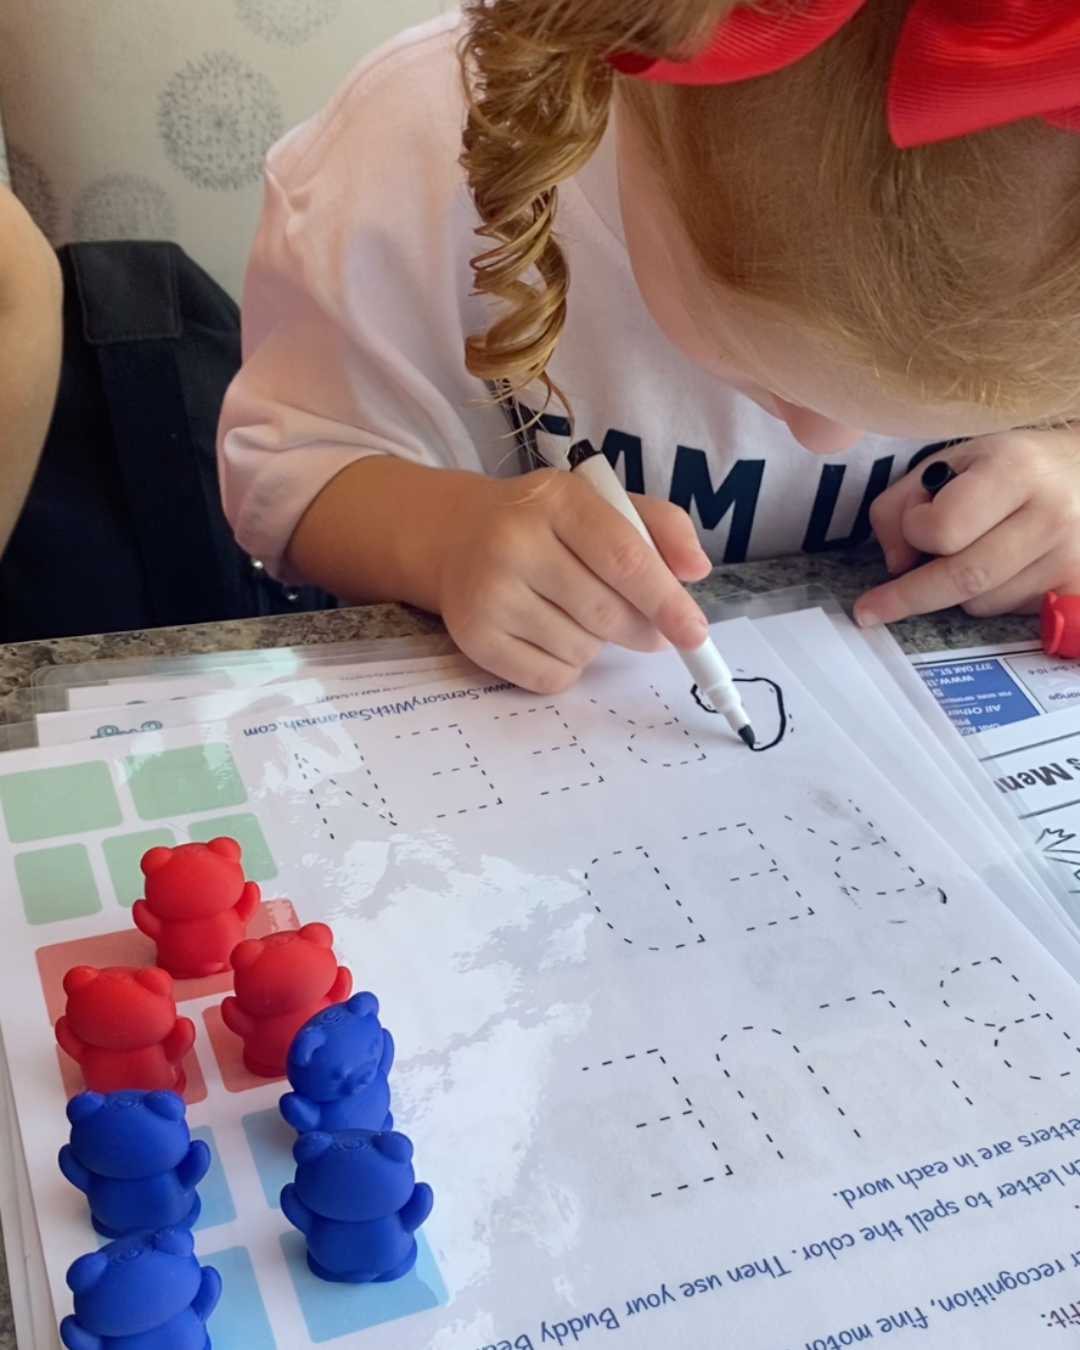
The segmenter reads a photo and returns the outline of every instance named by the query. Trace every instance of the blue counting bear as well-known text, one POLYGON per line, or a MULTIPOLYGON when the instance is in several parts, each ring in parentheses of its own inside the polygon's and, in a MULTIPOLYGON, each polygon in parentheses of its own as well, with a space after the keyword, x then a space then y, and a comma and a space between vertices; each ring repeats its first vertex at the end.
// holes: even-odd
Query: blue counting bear
POLYGON ((333 1133, 313 1132, 301 1135, 293 1149, 297 1167, 295 1182, 283 1187, 280 1204, 286 1217, 307 1238, 307 1259, 312 1272, 325 1280, 354 1283, 395 1281, 412 1269, 418 1253, 414 1233, 431 1214, 434 1194, 428 1184, 415 1182, 412 1142, 401 1133, 346 1130, 333 1133))
POLYGON ((194 1241, 189 1229, 174 1228, 161 1231, 129 1235, 75 1261, 67 1272, 67 1282, 74 1294, 74 1313, 61 1321, 60 1336, 68 1350, 211 1350, 206 1324, 221 1294, 221 1279, 214 1267, 200 1267, 194 1252, 194 1241))
POLYGON ((205 1142, 190 1139, 183 1100, 171 1090, 120 1090, 105 1094, 84 1091, 68 1101, 67 1114, 72 1127, 70 1142, 61 1149, 58 1162, 65 1177, 88 1197, 94 1229, 112 1239, 128 1233, 192 1225, 200 1213, 200 1203, 194 1189, 206 1174, 212 1157, 205 1142))
POLYGON ((300 1028, 290 1046, 285 1070, 294 1091, 283 1095, 279 1102, 282 1115, 298 1132, 356 1129, 384 1131, 392 1129, 388 1075, 394 1059, 394 1041, 378 1020, 379 1002, 372 993, 358 993, 344 1003, 335 1004, 320 1011, 300 1028))

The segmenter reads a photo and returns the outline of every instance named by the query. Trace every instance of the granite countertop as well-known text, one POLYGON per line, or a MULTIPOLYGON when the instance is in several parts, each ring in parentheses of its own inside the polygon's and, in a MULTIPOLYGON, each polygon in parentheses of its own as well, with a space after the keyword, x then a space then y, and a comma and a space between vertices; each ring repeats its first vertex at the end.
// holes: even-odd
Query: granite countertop
MULTIPOLYGON (((31 706, 25 693, 36 670, 46 666, 110 660, 158 657, 370 639, 427 636, 443 632, 439 621, 428 615, 393 604, 180 627, 57 639, 0 646, 0 723, 27 720, 31 706)), ((865 588, 886 579, 879 549, 869 544, 864 548, 720 567, 705 581, 690 589, 703 601, 742 592, 762 593, 810 584, 825 587, 848 607, 865 588)), ((1035 616, 973 619, 957 609, 896 624, 891 631, 906 651, 913 652, 1028 639, 1038 634, 1035 616)))
MULTIPOLYGON (((0 700, 4 700, 0 721, 23 721, 30 716, 30 679, 40 667, 111 660, 159 657, 371 639, 428 636, 444 631, 433 617, 394 604, 200 625, 58 639, 0 646, 0 700)), ((722 567, 692 590, 703 602, 741 592, 762 593, 813 584, 828 589, 848 608, 862 590, 885 579, 880 552, 873 545, 860 549, 722 567)), ((905 650, 914 652, 1029 639, 1038 634, 1035 617, 972 619, 957 609, 897 624, 892 631, 905 650)), ((0 1350, 15 1350, 16 1345, 5 1265, 0 1262, 0 1350)))

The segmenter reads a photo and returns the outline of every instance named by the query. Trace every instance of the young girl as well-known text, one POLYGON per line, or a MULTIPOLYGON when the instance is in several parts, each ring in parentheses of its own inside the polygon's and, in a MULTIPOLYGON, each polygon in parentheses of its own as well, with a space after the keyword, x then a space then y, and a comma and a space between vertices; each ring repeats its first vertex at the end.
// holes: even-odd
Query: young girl
POLYGON ((313 580, 353 603, 398 599, 441 613, 461 648, 486 668, 542 693, 565 688, 608 640, 641 650, 700 642, 705 621, 680 585, 724 561, 830 548, 867 537, 871 520, 896 579, 862 597, 856 614, 864 625, 961 603, 978 615, 1031 607, 1045 590, 1080 587, 1080 345, 1080 9, 1070 0, 602 0, 471 0, 463 12, 406 35, 364 62, 326 110, 275 147, 244 303, 246 362, 226 401, 220 442, 226 507, 241 543, 282 578, 313 580), (659 556, 588 485, 557 469, 574 442, 605 450, 634 492, 659 556), (959 474, 932 501, 912 469, 933 445, 959 474))

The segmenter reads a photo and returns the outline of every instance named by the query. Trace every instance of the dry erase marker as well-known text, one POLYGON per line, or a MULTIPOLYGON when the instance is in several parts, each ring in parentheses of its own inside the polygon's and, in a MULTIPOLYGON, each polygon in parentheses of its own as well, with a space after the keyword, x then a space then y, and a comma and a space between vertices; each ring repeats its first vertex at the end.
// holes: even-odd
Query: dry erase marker
MULTIPOLYGON (((731 727, 748 747, 754 748, 756 741, 754 732, 735 685, 730 671, 711 638, 695 649, 676 649, 702 694, 706 696, 716 711, 724 716, 731 727)), ((570 471, 588 480, 593 488, 631 524, 652 548, 656 547, 639 515, 605 455, 589 446, 577 446, 570 453, 570 471)))

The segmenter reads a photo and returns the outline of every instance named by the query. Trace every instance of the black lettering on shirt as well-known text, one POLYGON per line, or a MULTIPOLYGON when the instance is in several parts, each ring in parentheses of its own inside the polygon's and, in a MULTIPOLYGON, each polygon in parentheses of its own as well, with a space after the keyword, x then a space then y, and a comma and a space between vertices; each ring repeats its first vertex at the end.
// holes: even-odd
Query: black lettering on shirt
POLYGON ((802 548, 806 553, 818 553, 856 546, 867 541, 871 534, 869 514, 871 504, 889 485, 894 459, 893 455, 875 461, 852 530, 847 536, 836 539, 828 538, 847 467, 842 465, 824 465, 802 548))
POLYGON ((714 488, 705 451, 679 445, 677 449, 669 497, 671 501, 688 512, 695 505, 703 528, 711 532, 730 510, 732 517, 724 558, 725 563, 731 564, 745 561, 747 555, 765 468, 765 460, 737 460, 720 486, 714 488))

